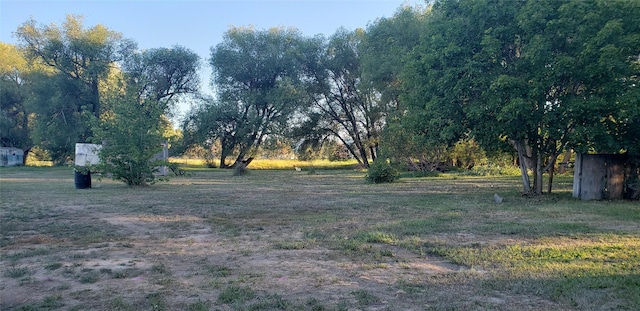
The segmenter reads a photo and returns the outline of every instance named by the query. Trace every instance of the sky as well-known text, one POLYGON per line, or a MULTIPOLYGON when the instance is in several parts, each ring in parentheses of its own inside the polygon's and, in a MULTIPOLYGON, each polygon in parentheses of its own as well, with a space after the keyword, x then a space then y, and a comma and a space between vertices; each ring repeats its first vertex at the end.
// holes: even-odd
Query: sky
POLYGON ((67 14, 81 15, 84 19, 84 27, 88 28, 101 23, 111 30, 119 32, 126 38, 134 39, 141 49, 168 47, 180 45, 190 49, 200 55, 202 63, 200 73, 203 92, 208 93, 211 70, 206 62, 210 54, 210 48, 221 42, 224 34, 231 26, 253 26, 257 29, 267 29, 273 27, 295 27, 308 37, 318 34, 330 36, 341 26, 349 30, 364 28, 378 18, 391 17, 401 6, 421 4, 422 0, 248 0, 204 0, 188 1, 166 0, 83 0, 67 1, 45 0, 0 0, 0 42, 16 44, 17 40, 13 34, 19 26, 31 19, 41 25, 62 24, 67 14))

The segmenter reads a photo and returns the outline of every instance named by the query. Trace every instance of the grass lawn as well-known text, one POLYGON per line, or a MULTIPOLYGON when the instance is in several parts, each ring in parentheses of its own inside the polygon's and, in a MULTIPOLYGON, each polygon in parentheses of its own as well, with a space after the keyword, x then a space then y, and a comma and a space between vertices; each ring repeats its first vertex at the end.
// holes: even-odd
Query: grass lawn
POLYGON ((556 177, 555 194, 534 197, 521 197, 519 177, 473 177, 449 174, 444 177, 406 178, 391 184, 367 184, 362 170, 323 168, 252 170, 246 175, 233 177, 233 170, 189 169, 191 174, 143 188, 129 188, 117 182, 93 179, 93 189, 75 190, 72 169, 56 167, 0 168, 0 310, 640 310, 640 204, 636 202, 584 202, 571 198, 571 177, 556 177), (500 204, 494 202, 494 192, 505 198, 500 204))

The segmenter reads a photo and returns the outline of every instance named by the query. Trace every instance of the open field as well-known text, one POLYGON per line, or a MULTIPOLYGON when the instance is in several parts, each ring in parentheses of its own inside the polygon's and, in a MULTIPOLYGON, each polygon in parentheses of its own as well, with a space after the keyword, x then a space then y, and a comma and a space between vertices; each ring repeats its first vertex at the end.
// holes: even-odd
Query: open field
POLYGON ((194 174, 144 188, 130 188, 110 180, 93 181, 94 189, 75 190, 71 168, 0 168, 0 310, 640 310, 640 204, 636 202, 580 202, 570 197, 571 179, 559 176, 555 194, 538 197, 521 197, 518 177, 466 177, 453 175, 437 178, 406 178, 392 184, 367 184, 360 170, 316 170, 314 174, 292 170, 253 170, 247 175, 234 177, 231 170, 196 170, 194 174), (505 198, 502 204, 493 202, 494 192, 505 198))

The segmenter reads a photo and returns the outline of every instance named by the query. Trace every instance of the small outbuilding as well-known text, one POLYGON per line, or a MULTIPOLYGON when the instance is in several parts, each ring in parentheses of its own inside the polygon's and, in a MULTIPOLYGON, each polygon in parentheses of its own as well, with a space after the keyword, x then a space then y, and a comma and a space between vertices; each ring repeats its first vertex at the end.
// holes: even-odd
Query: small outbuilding
POLYGON ((22 149, 11 147, 0 147, 0 166, 19 166, 24 164, 24 152, 22 149))
POLYGON ((573 197, 583 200, 610 200, 623 199, 627 185, 624 183, 629 179, 627 175, 633 171, 629 166, 629 157, 624 154, 578 154, 576 158, 573 185, 573 197))

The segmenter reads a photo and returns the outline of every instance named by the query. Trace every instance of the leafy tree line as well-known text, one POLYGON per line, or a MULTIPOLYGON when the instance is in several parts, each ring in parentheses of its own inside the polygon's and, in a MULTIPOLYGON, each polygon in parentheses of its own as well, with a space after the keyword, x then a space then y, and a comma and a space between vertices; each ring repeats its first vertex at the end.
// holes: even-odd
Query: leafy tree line
POLYGON ((0 76, 2 105, 2 145, 23 148, 27 153, 34 145, 44 148, 58 164, 72 160, 76 142, 105 143, 100 152, 102 163, 98 169, 130 185, 139 185, 154 181, 152 157, 162 150, 164 131, 172 125, 166 119, 180 94, 195 92, 199 82, 197 72, 199 56, 184 47, 160 48, 139 51, 135 42, 100 25, 85 29, 81 17, 69 15, 62 25, 39 25, 33 20, 25 22, 15 33, 20 42, 17 46, 1 43, 2 60, 0 76))
POLYGON ((638 135, 640 131, 639 107, 640 33, 640 4, 636 1, 544 1, 452 0, 435 2, 426 19, 419 43, 410 54, 408 64, 403 72, 404 100, 408 105, 404 115, 394 127, 409 131, 409 139, 430 146, 450 146, 462 137, 473 136, 486 150, 494 150, 508 146, 516 150, 522 172, 524 192, 542 193, 542 173, 552 171, 556 158, 565 150, 640 154, 638 135), (533 170, 534 182, 530 183, 527 168, 533 170))
MULTIPOLYGON (((194 70, 198 61, 183 48, 137 51, 135 42, 100 25, 84 29, 81 17, 69 16, 63 25, 38 26, 35 21, 28 21, 15 32, 20 42, 17 47, 7 45, 6 53, 21 59, 22 63, 7 58, 2 83, 11 84, 12 88, 3 88, 3 94, 16 99, 3 112, 18 111, 4 118, 7 129, 29 123, 18 136, 3 131, 3 144, 17 146, 27 150, 36 145, 46 149, 58 164, 72 158, 74 143, 88 141, 123 141, 105 136, 111 131, 103 130, 123 102, 132 102, 153 101, 160 107, 160 115, 167 114, 179 94, 192 93, 200 103, 184 122, 185 145, 220 145, 220 166, 234 166, 238 163, 249 164, 266 139, 290 141, 298 149, 319 149, 324 145, 342 144, 347 152, 365 166, 379 153, 380 136, 388 110, 396 104, 397 97, 384 94, 374 88, 370 79, 364 79, 366 64, 361 64, 363 46, 372 45, 363 30, 352 32, 342 29, 329 38, 303 36, 295 29, 277 28, 264 30, 236 27, 228 31, 223 42, 212 48, 209 64, 214 71, 214 99, 196 94, 194 70), (233 156, 232 163, 226 164, 229 156, 233 156), (8 92, 20 88, 20 92, 8 92)), ((372 51, 369 62, 375 63, 372 51)))
MULTIPOLYGON (((380 155, 418 170, 439 169, 461 145, 472 151, 480 147, 490 153, 505 151, 514 153, 521 168, 524 192, 542 193, 542 176, 547 171, 552 179, 557 156, 568 150, 638 154, 638 88, 640 5, 637 1, 550 1, 442 0, 427 8, 401 8, 393 17, 380 19, 366 28, 353 31, 339 30, 330 37, 304 38, 294 31, 281 29, 257 31, 253 29, 231 29, 222 43, 212 49, 211 63, 221 96, 196 109, 185 124, 185 131, 201 142, 228 141, 227 153, 236 148, 244 150, 259 146, 263 138, 270 135, 287 135, 303 146, 318 146, 328 139, 337 139, 364 167, 380 155), (265 94, 281 106, 272 108, 280 113, 271 127, 265 126, 263 114, 249 112, 265 107, 265 94), (290 46, 284 47, 268 40, 288 38, 290 46), (287 57, 290 62, 276 69, 270 67, 287 57), (237 142, 237 136, 250 139, 255 143, 237 142), (224 105, 245 106, 228 110, 224 105), (206 121, 205 115, 223 124, 206 121), (533 171, 533 183, 529 179, 529 171, 533 171), (252 63, 251 68, 237 64, 252 63), (271 50, 260 45, 279 47, 271 50)), ((255 152, 240 151, 234 163, 247 162, 255 152)))
MULTIPOLYGON (((378 154, 381 135, 387 113, 397 105, 397 96, 383 94, 373 86, 373 79, 365 78, 364 49, 368 44, 366 32, 360 29, 353 32, 341 29, 328 38, 320 36, 306 37, 294 28, 275 28, 264 30, 256 30, 252 28, 232 28, 225 34, 223 42, 211 49, 210 65, 213 70, 216 98, 202 98, 201 103, 188 115, 182 127, 188 144, 220 144, 220 165, 233 167, 250 163, 265 140, 270 137, 279 137, 290 140, 299 150, 320 149, 323 145, 338 142, 365 168, 378 154), (232 153, 235 158, 229 165, 226 160, 232 153)), ((374 48, 367 56, 374 58, 374 48)))
MULTIPOLYGON (((640 5, 637 1, 571 0, 565 1, 441 0, 424 7, 401 7, 392 18, 380 18, 361 30, 338 29, 332 36, 305 36, 293 28, 256 29, 248 27, 233 27, 226 32, 222 42, 212 47, 208 63, 213 72, 213 97, 198 95, 195 89, 197 57, 183 47, 136 52, 134 43, 100 26, 84 30, 70 17, 62 28, 50 26, 38 28, 28 21, 18 31, 26 61, 10 61, 2 69, 2 136, 3 144, 42 145, 59 158, 71 143, 117 131, 105 129, 122 115, 136 116, 143 112, 117 112, 119 108, 158 109, 145 111, 156 126, 181 94, 192 93, 197 103, 181 125, 184 136, 183 147, 197 145, 217 148, 221 167, 248 165, 267 141, 287 141, 297 150, 319 149, 322 145, 338 143, 365 168, 377 160, 423 171, 439 169, 445 161, 468 167, 475 165, 472 154, 514 153, 522 170, 523 192, 541 193, 545 171, 552 178, 555 159, 566 150, 640 154, 640 92, 638 84, 640 69, 640 5), (12 124, 12 130, 4 130, 5 124, 12 124)), ((163 131, 126 121, 132 134, 139 127, 158 134, 163 131)), ((2 53, 15 54, 13 46, 3 47, 2 53)))

